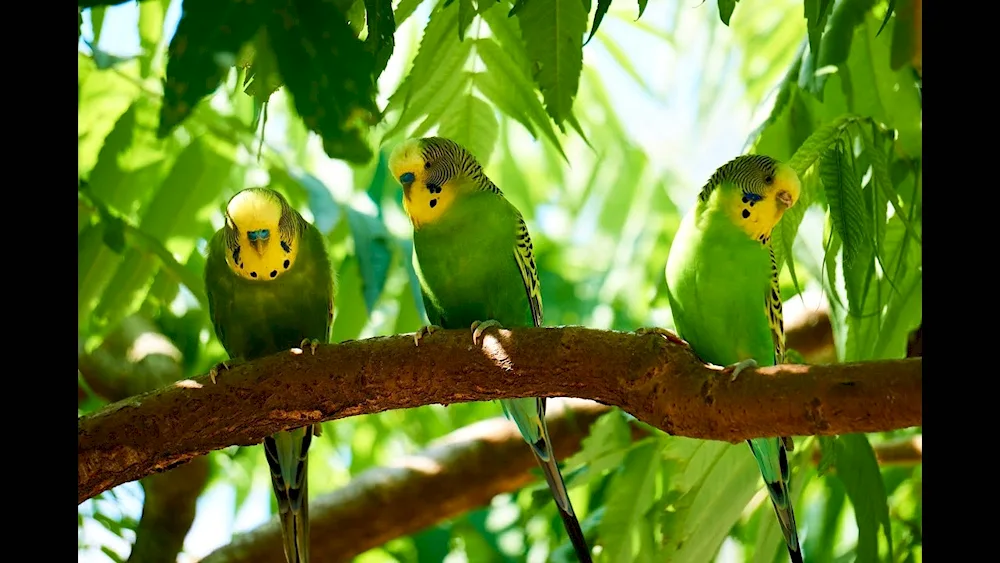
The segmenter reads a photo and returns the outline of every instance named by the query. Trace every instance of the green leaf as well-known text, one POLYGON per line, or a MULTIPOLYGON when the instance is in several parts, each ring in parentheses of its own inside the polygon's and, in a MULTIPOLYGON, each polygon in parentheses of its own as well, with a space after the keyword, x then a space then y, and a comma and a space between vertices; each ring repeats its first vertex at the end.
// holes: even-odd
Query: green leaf
POLYGON ((403 22, 410 17, 423 2, 425 0, 400 0, 394 14, 395 23, 397 27, 402 26, 403 22))
POLYGON ((844 262, 845 272, 854 265, 856 257, 862 256, 870 242, 868 237, 865 207, 863 196, 848 149, 838 143, 825 152, 821 159, 819 172, 829 206, 833 227, 844 242, 844 262))
POLYGON ((249 0, 184 0, 182 14, 168 50, 168 62, 164 87, 164 96, 157 135, 161 138, 165 137, 190 114, 196 104, 216 89, 235 62, 237 54, 245 42, 251 39, 264 20, 263 3, 249 0))
POLYGON ((922 244, 921 239, 907 218, 899 200, 899 195, 894 188, 889 172, 888 159, 884 150, 880 147, 881 141, 881 136, 874 123, 871 128, 871 135, 861 134, 866 150, 871 157, 872 171, 872 180, 877 188, 881 191, 893 208, 896 216, 902 221, 909 235, 913 237, 918 244, 922 244))
POLYGON ((393 241, 381 219, 347 206, 346 208, 348 221, 353 239, 361 277, 361 287, 368 313, 370 316, 384 288, 392 260, 393 241))
MULTIPOLYGON (((591 32, 588 38, 584 43, 584 47, 592 39, 609 8, 612 0, 598 0, 597 10, 596 10, 593 23, 591 28, 591 32)), ((641 12, 644 6, 640 6, 640 18, 641 16, 641 12)))
POLYGON ((367 17, 368 33, 365 44, 366 48, 371 52, 375 60, 374 75, 375 80, 379 77, 385 68, 394 48, 394 35, 396 28, 396 24, 390 0, 365 0, 365 5, 367 17))
POLYGON ((165 14, 169 4, 170 0, 146 0, 139 3, 139 30, 140 48, 142 52, 140 56, 141 73, 144 78, 154 73, 153 64, 163 33, 165 14))
POLYGON ((512 17, 519 13, 523 7, 524 7, 528 0, 515 0, 514 5, 508 13, 508 17, 512 17))
POLYGON ((515 92, 510 89, 504 79, 496 73, 490 72, 478 72, 473 77, 474 83, 478 90, 495 106, 507 116, 514 119, 523 126, 533 136, 537 138, 536 130, 531 120, 527 118, 522 100, 515 92))
POLYGON ((473 42, 455 41, 451 34, 458 21, 457 6, 446 8, 438 6, 431 14, 412 65, 406 76, 389 99, 386 111, 399 108, 403 110, 396 123, 384 138, 390 138, 401 132, 421 116, 429 113, 428 108, 433 107, 438 108, 449 101, 449 97, 443 94, 446 88, 453 95, 460 81, 456 74, 464 75, 462 70, 472 50, 473 42))
MULTIPOLYGON (((364 287, 360 271, 359 259, 357 255, 352 254, 347 256, 342 262, 335 267, 337 274, 337 297, 331 341, 336 343, 358 338, 368 321, 368 310, 364 287)), ((341 223, 347 226, 347 220, 341 223)))
POLYGON ((839 137, 849 124, 857 122, 861 119, 852 115, 843 115, 814 131, 796 150, 792 157, 786 163, 795 170, 799 177, 803 177, 805 173, 815 162, 839 137))
POLYGON ((711 561, 727 535, 739 519, 747 504, 762 485, 759 470, 753 456, 745 444, 736 445, 716 442, 671 438, 672 450, 675 446, 679 451, 666 453, 669 459, 684 460, 670 476, 669 483, 679 494, 671 502, 675 512, 664 516, 664 537, 668 538, 665 542, 662 559, 680 563, 711 561))
POLYGON ((836 452, 836 477, 841 481, 854 508, 858 529, 857 558, 861 561, 879 561, 877 535, 881 524, 889 546, 889 560, 892 561, 892 539, 887 497, 882 477, 875 454, 865 434, 849 434, 836 437, 833 444, 836 452))
POLYGON ((847 60, 850 51, 855 28, 864 21, 866 15, 874 4, 874 0, 843 0, 835 4, 829 17, 829 25, 820 42, 820 51, 816 53, 810 51, 804 57, 799 79, 799 87, 815 95, 822 101, 825 84, 828 76, 827 69, 840 65, 847 60))
POLYGON ((879 38, 875 36, 877 20, 870 14, 857 29, 848 62, 853 102, 852 113, 872 117, 877 122, 898 130, 897 146, 899 151, 910 157, 919 156, 922 151, 922 112, 920 96, 912 70, 891 71, 890 41, 888 37, 879 38))
POLYGON ((638 0, 638 5, 639 9, 638 13, 637 20, 641 17, 645 10, 648 3, 648 0, 638 0))
POLYGON ((473 154, 484 168, 487 164, 496 145, 498 136, 498 123, 493 108, 476 96, 471 94, 455 102, 440 123, 438 134, 451 139, 463 146, 473 154))
POLYGON ((587 25, 587 16, 579 0, 551 0, 528 2, 517 16, 531 63, 535 81, 545 101, 545 108, 555 123, 563 130, 562 123, 569 117, 577 91, 582 67, 582 41, 587 25))
POLYGON ((532 121, 552 143, 564 160, 567 158, 541 103, 527 77, 522 73, 508 54, 495 42, 491 39, 478 39, 475 43, 477 52, 489 71, 495 75, 502 76, 510 81, 525 109, 525 113, 532 121))
POLYGON ((237 66, 246 69, 245 78, 243 84, 245 93, 251 96, 260 104, 266 103, 270 98, 283 84, 283 80, 278 69, 277 62, 267 34, 266 28, 262 27, 257 33, 252 43, 248 43, 244 48, 237 66))
POLYGON ((577 468, 572 471, 564 473, 567 488, 570 489, 587 483, 595 479, 608 470, 621 467, 623 458, 633 445, 630 426, 622 411, 615 409, 598 418, 590 427, 588 436, 582 440, 580 450, 565 460, 564 467, 577 468))
POLYGON ((100 5, 96 5, 90 9, 90 12, 92 25, 93 39, 93 44, 95 47, 99 45, 102 28, 106 13, 106 6, 100 5))
MULTIPOLYGON (((891 16, 895 10, 895 0, 888 0, 888 4, 886 12, 883 20, 876 34, 876 36, 881 34, 886 25, 889 21, 891 16)), ((903 1, 912 5, 912 0, 908 2, 905 0, 903 1)), ((899 67, 894 67, 892 68, 896 69, 899 67)))
POLYGON ((458 31, 459 41, 464 41, 466 30, 473 20, 475 16, 476 12, 471 0, 459 0, 459 16, 458 31))
MULTIPOLYGON (((206 135, 197 138, 180 153, 170 173, 157 190, 154 197, 144 208, 138 229, 154 241, 166 240, 183 229, 189 229, 200 211, 215 204, 229 177, 235 158, 235 148, 206 135)), ((154 253, 138 249, 129 249, 105 290, 94 314, 113 323, 129 312, 142 296, 156 271, 159 261, 154 253)), ((187 251, 195 245, 192 239, 187 242, 187 251)), ((197 284, 192 290, 197 297, 199 290, 197 284)))
POLYGON ((811 53, 814 58, 819 58, 821 51, 821 46, 820 41, 824 30, 832 7, 834 3, 833 0, 804 0, 804 7, 805 17, 808 23, 808 41, 811 53))
POLYGON ((360 37, 360 34, 364 28, 366 21, 366 9, 364 0, 334 0, 337 4, 339 9, 344 15, 355 37, 360 37))
POLYGON ((276 6, 266 19, 268 35, 277 60, 279 70, 293 99, 296 110, 308 128, 322 136, 325 153, 332 158, 358 163, 369 162, 373 153, 362 136, 378 112, 375 102, 375 58, 352 32, 344 16, 330 0, 274 0, 276 6))
POLYGON ((734 11, 735 7, 739 0, 718 0, 718 7, 721 21, 727 26, 729 26, 732 14, 734 11))
POLYGON ((606 505, 606 511, 599 527, 605 553, 609 561, 627 561, 633 559, 634 550, 631 532, 639 521, 646 518, 655 498, 656 477, 663 463, 661 452, 663 442, 659 440, 648 440, 630 451, 622 465, 622 470, 613 477, 608 487, 607 495, 616 501, 606 505))
POLYGON ((522 71, 525 76, 530 76, 531 66, 517 18, 507 17, 499 3, 489 6, 481 12, 481 18, 487 23, 494 38, 506 53, 522 71))

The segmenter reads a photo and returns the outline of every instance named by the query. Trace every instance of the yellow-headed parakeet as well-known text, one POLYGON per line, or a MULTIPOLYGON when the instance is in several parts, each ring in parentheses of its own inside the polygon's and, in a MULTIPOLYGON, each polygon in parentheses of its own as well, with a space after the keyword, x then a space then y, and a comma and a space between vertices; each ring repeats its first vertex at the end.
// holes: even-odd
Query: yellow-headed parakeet
MULTIPOLYGON (((786 211, 797 202, 800 191, 800 182, 793 168, 765 155, 746 155, 735 158, 716 170, 700 193, 696 204, 684 217, 672 243, 665 269, 668 298, 677 332, 703 361, 723 366, 734 380, 744 368, 773 365, 784 362, 785 346, 777 268, 770 241, 772 230, 786 211)), ((792 562, 802 562, 791 498, 786 446, 791 446, 791 439, 774 437, 747 440, 769 491, 792 562)))
MULTIPOLYGON (((239 192, 228 201, 224 225, 210 241, 205 273, 206 290, 215 332, 232 360, 249 361, 295 347, 310 345, 313 353, 319 342, 328 342, 334 309, 334 277, 321 233, 304 219, 278 192, 265 188, 249 188, 239 192)), ((309 563, 309 533, 307 491, 307 452, 313 435, 319 435, 320 425, 310 425, 264 438, 265 456, 270 468, 273 488, 277 498, 287 563, 309 563)), ((218 370, 212 369, 213 381, 218 370)))
MULTIPOLYGON (((542 326, 542 301, 532 245, 527 228, 518 210, 506 200, 501 191, 485 174, 475 157, 454 141, 438 137, 406 140, 395 148, 389 159, 390 174, 402 184, 404 208, 413 225, 414 263, 431 326, 422 328, 415 337, 418 344, 422 336, 438 327, 448 328, 471 327, 473 342, 477 344, 483 331, 492 326, 519 327, 542 326)), ((582 562, 591 562, 590 553, 555 459, 544 418, 545 398, 522 398, 501 400, 505 414, 514 420, 542 468, 575 551, 582 562)))

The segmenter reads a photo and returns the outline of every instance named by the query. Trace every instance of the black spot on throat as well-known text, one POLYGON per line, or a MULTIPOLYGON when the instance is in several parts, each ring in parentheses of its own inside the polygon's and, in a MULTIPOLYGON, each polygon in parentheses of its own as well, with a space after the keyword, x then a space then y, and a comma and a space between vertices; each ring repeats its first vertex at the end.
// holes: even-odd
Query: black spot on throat
POLYGON ((442 192, 442 188, 439 184, 429 182, 427 185, 428 191, 432 194, 439 194, 442 192))
POLYGON ((433 208, 437 205, 438 201, 436 198, 431 200, 430 200, 429 204, 431 208, 433 208))
POLYGON ((286 241, 282 240, 280 244, 282 248, 286 253, 290 253, 291 249, 289 244, 286 241))
POLYGON ((256 278, 257 277, 257 273, 254 271, 250 274, 252 278, 256 278))
POLYGON ((277 270, 272 270, 270 273, 270 277, 273 278, 275 278, 277 275, 277 270))
POLYGON ((283 263, 283 267, 286 269, 288 269, 290 265, 290 260, 286 259, 283 263))
POLYGON ((742 216, 744 219, 749 218, 750 214, 750 211, 747 209, 743 209, 742 214, 742 216))

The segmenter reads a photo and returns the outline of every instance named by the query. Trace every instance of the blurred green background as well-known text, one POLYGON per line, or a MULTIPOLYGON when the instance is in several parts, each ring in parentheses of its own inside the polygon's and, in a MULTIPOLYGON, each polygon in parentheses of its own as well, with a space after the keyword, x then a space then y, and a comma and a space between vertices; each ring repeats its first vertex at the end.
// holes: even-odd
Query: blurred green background
MULTIPOLYGON (((311 132, 293 100, 260 41, 216 61, 222 83, 161 140, 157 136, 162 108, 178 106, 164 89, 169 48, 182 13, 182 0, 150 0, 80 9, 79 76, 79 415, 180 378, 201 375, 225 356, 208 320, 202 279, 206 241, 222 224, 222 208, 244 186, 272 185, 325 234, 339 280, 333 341, 416 331, 425 321, 410 261, 410 227, 401 207, 401 189, 388 175, 385 160, 396 143, 412 136, 443 134, 465 143, 528 222, 534 243, 548 324, 623 330, 652 325, 672 328, 662 269, 679 220, 714 169, 744 151, 765 153, 796 165, 803 179, 803 197, 774 235, 788 324, 811 314, 829 318, 830 351, 793 351, 789 361, 862 361, 911 355, 922 314, 920 0, 881 2, 854 0, 639 1, 539 0, 403 0, 390 3, 395 15, 394 48, 374 43, 385 67, 377 77, 375 103, 385 116, 353 119, 343 130, 311 132), (586 47, 546 55, 562 36, 589 38, 595 18, 601 26, 586 47)), ((628 428, 643 426, 616 409, 599 420, 581 451, 564 462, 573 501, 599 561, 786 561, 787 554, 747 446, 676 438, 654 431, 634 440, 628 428)), ((231 448, 194 460, 180 479, 159 476, 121 485, 78 506, 79 561, 196 561, 272 518, 275 508, 261 448, 231 448)), ((922 561, 921 457, 877 465, 875 450, 921 436, 916 428, 881 434, 798 440, 791 462, 799 531, 807 561, 922 561)), ((533 485, 411 536, 401 537, 358 555, 356 561, 563 561, 572 554, 551 498, 537 478, 533 485)), ((350 483, 353 476, 420 450, 436 438, 501 412, 494 403, 469 403, 386 412, 329 422, 310 450, 310 502, 350 483)), ((336 0, 354 37, 368 38, 367 6, 387 6, 389 1, 336 0)), ((356 70, 320 58, 319 70, 342 80, 356 70)), ((187 0, 194 11, 230 9, 231 0, 213 5, 187 0)), ((214 33, 208 24, 187 31, 194 39, 214 33)))

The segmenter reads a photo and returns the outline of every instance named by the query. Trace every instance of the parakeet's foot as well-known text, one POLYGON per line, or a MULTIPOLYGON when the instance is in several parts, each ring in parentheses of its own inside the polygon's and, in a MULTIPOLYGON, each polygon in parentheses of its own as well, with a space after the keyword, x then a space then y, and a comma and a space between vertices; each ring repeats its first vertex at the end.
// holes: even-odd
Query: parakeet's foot
POLYGON ((658 327, 640 327, 635 332, 636 335, 641 336, 648 334, 658 334, 665 337, 669 341, 690 348, 689 344, 674 333, 666 329, 658 327))
POLYGON ((299 347, 304 351, 305 350, 307 343, 310 347, 311 351, 311 355, 315 355, 315 351, 321 342, 317 339, 304 338, 301 342, 299 347))
POLYGON ((441 326, 430 324, 432 325, 426 325, 421 327, 418 331, 414 333, 414 340, 415 346, 419 346, 419 342, 425 337, 442 328, 441 326))
POLYGON ((753 359, 748 359, 728 366, 723 369, 724 374, 732 373, 730 381, 735 381, 741 371, 747 368, 757 368, 758 366, 757 362, 753 359))
POLYGON ((210 380, 215 384, 222 369, 228 370, 240 364, 245 363, 239 359, 229 359, 215 364, 209 371, 210 380))
POLYGON ((502 328, 502 325, 497 321, 493 319, 489 319, 484 321, 474 321, 471 326, 472 335, 474 344, 479 345, 479 338, 486 329, 493 327, 502 328))

